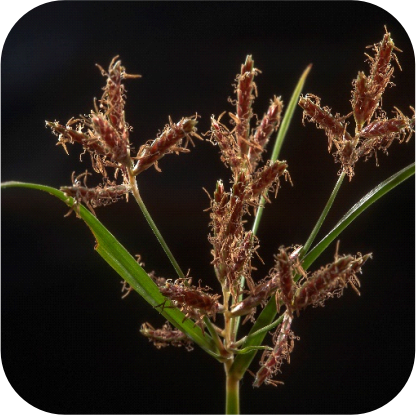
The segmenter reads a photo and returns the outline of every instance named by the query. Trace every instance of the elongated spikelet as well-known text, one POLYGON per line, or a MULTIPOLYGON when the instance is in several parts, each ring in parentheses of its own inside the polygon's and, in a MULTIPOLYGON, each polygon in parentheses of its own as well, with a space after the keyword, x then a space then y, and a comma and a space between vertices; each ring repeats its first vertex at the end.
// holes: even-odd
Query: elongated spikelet
POLYGON ((364 124, 370 122, 371 119, 380 102, 382 96, 391 79, 394 69, 391 64, 391 60, 394 59, 398 62, 393 50, 400 50, 394 44, 390 34, 387 30, 381 42, 373 47, 375 54, 374 58, 367 55, 370 62, 370 74, 367 78, 363 72, 359 72, 357 79, 354 82, 354 88, 351 101, 353 109, 353 112, 357 127, 357 131, 360 131, 364 124))
POLYGON ((248 142, 250 129, 250 121, 253 116, 252 109, 252 104, 254 100, 253 92, 256 88, 254 81, 254 77, 258 72, 254 67, 254 62, 251 55, 248 55, 245 62, 241 67, 241 72, 237 79, 237 87, 236 91, 237 95, 236 110, 236 116, 234 120, 236 124, 236 132, 238 145, 242 155, 247 155, 249 148, 248 142))
POLYGON ((144 322, 140 329, 140 333, 151 341, 157 349, 160 349, 167 346, 171 345, 175 347, 180 347, 184 346, 187 351, 193 351, 193 342, 181 331, 177 329, 172 328, 170 324, 167 322, 159 329, 155 329, 150 323, 144 322))
POLYGON ((187 279, 177 279, 172 283, 170 279, 166 281, 165 285, 159 287, 160 292, 169 299, 183 311, 187 317, 192 317, 196 314, 202 317, 205 315, 211 316, 215 320, 216 313, 223 311, 223 307, 219 302, 220 294, 211 295, 206 292, 208 288, 195 287, 190 284, 191 278, 187 279))
POLYGON ((356 274, 360 272, 362 267, 367 260, 371 258, 371 254, 362 255, 358 253, 357 257, 350 255, 340 256, 336 255, 336 260, 332 263, 313 273, 311 277, 306 280, 296 291, 293 301, 293 309, 299 311, 305 308, 309 305, 317 306, 319 305, 323 306, 326 299, 331 298, 335 296, 340 297, 345 289, 349 284, 359 296, 358 288, 360 283, 356 274))
POLYGON ((92 188, 86 186, 86 180, 88 172, 83 173, 75 177, 75 172, 72 173, 72 186, 63 186, 59 189, 64 192, 67 197, 72 197, 77 201, 74 207, 77 214, 78 214, 78 204, 82 202, 89 208, 91 212, 95 215, 95 208, 108 205, 116 202, 124 196, 127 198, 129 191, 129 186, 125 184, 118 185, 114 182, 108 181, 103 185, 99 185, 92 188), (81 184, 80 179, 84 176, 83 185, 81 184))
POLYGON ((320 98, 312 94, 307 94, 299 99, 299 105, 304 109, 303 119, 311 122, 315 122, 318 128, 323 129, 328 137, 329 142, 328 149, 331 150, 334 139, 338 141, 345 140, 349 141, 353 139, 346 130, 346 125, 342 118, 338 115, 333 115, 328 107, 321 108, 320 103, 320 98))
POLYGON ((279 281, 275 278, 268 278, 254 286, 249 295, 243 300, 234 305, 231 309, 230 314, 233 317, 241 316, 251 314, 258 305, 264 305, 267 299, 273 295, 276 291, 279 286, 279 281))
POLYGON ((259 125, 256 130, 254 135, 250 141, 250 146, 248 155, 253 171, 256 168, 262 153, 263 153, 272 133, 277 130, 280 125, 282 108, 283 104, 280 98, 275 96, 272 101, 267 112, 263 117, 259 125))
POLYGON ((267 194, 273 185, 277 186, 276 187, 276 193, 280 185, 279 177, 283 176, 288 174, 287 171, 288 164, 284 161, 275 160, 274 162, 270 162, 262 169, 256 172, 253 178, 250 189, 252 197, 256 198, 262 194, 267 200, 267 194))
POLYGON ((259 387, 263 384, 276 386, 279 384, 283 384, 283 382, 273 380, 272 377, 281 372, 280 368, 285 360, 290 364, 290 353, 292 352, 294 345, 294 335, 290 329, 292 321, 292 317, 286 312, 281 325, 279 325, 273 337, 274 346, 272 351, 266 350, 263 354, 260 363, 261 368, 257 372, 253 383, 253 387, 259 387))
POLYGON ((135 158, 137 161, 133 171, 134 175, 139 174, 153 165, 160 171, 157 164, 159 160, 167 154, 172 153, 189 152, 187 145, 189 141, 192 143, 191 137, 199 137, 196 133, 196 129, 195 127, 197 123, 196 118, 182 118, 178 123, 174 124, 170 118, 169 124, 165 126, 163 132, 154 140, 140 148, 135 158), (185 145, 181 145, 183 140, 185 140, 185 145))

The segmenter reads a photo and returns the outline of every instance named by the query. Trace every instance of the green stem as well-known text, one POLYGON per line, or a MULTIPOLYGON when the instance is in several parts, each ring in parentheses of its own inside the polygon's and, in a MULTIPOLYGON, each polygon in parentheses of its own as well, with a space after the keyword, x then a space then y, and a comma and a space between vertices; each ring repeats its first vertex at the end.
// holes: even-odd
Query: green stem
POLYGON ((226 407, 225 414, 240 414, 239 395, 239 379, 229 372, 229 365, 227 365, 226 372, 226 407))
POLYGON ((132 193, 144 216, 156 237, 166 254, 174 268, 176 272, 179 277, 184 279, 185 277, 180 267, 169 248, 166 242, 157 227, 146 207, 140 195, 136 179, 132 172, 129 169, 129 177, 131 189, 132 193))
MULTIPOLYGON (((259 335, 260 334, 267 332, 271 330, 280 324, 283 320, 284 313, 281 316, 272 323, 267 325, 260 329, 242 338, 238 341, 234 343, 235 348, 240 346, 240 345, 244 344, 249 340, 259 335)), ((245 347, 244 349, 241 350, 249 349, 249 347, 245 347)), ((252 347, 251 350, 255 350, 252 347)))
POLYGON ((301 260, 307 252, 308 252, 318 233, 328 213, 331 208, 339 190, 343 181, 345 177, 344 171, 339 177, 333 190, 328 201, 323 210, 309 237, 304 245, 301 250, 299 254, 301 260))
POLYGON ((273 348, 269 346, 251 346, 241 349, 229 349, 235 354, 246 354, 252 351, 264 350, 273 351, 273 348))
POLYGON ((217 351, 218 355, 223 356, 228 357, 228 353, 226 352, 217 332, 215 328, 210 319, 209 319, 206 315, 203 320, 208 330, 211 335, 214 342, 217 348, 217 351))

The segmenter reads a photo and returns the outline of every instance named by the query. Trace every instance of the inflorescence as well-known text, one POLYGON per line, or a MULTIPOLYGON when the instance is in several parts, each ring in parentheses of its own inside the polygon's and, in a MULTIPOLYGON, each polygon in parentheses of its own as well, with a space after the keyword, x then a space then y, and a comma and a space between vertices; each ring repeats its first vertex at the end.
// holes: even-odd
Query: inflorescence
MULTIPOLYGON (((264 156, 270 137, 279 128, 283 106, 281 97, 274 97, 263 117, 253 127, 253 103, 258 91, 254 79, 259 73, 251 56, 247 56, 236 79, 235 98, 229 100, 235 107, 235 112, 229 113, 231 128, 220 122, 225 113, 216 118, 212 115, 209 140, 219 148, 221 159, 231 172, 231 184, 229 190, 219 179, 210 200, 210 233, 208 238, 212 248, 212 263, 216 277, 222 289, 222 295, 210 293, 211 288, 192 285, 191 277, 173 280, 155 276, 154 272, 148 273, 167 300, 158 307, 177 307, 205 333, 207 317, 215 323, 217 314, 223 315, 225 324, 223 329, 212 323, 223 344, 225 352, 231 356, 237 343, 236 333, 229 329, 231 322, 245 315, 245 321, 255 321, 256 311, 270 300, 276 302, 278 312, 284 307, 281 321, 272 337, 273 345, 265 350, 260 361, 260 368, 255 375, 254 386, 282 383, 272 379, 280 370, 283 362, 288 361, 296 338, 291 329, 293 319, 309 306, 323 306, 327 299, 341 296, 345 287, 350 286, 359 295, 360 282, 357 276, 372 254, 338 255, 338 248, 333 262, 310 274, 302 267, 301 246, 280 247, 275 256, 274 266, 263 279, 254 279, 252 261, 258 251, 260 242, 252 230, 246 229, 247 217, 265 202, 270 202, 269 192, 277 193, 283 178, 291 183, 287 162, 283 160, 266 160, 264 156)), ((70 119, 64 126, 57 121, 46 123, 58 137, 58 143, 68 152, 68 144, 80 144, 84 153, 89 154, 94 171, 102 176, 102 183, 95 187, 87 187, 88 170, 78 175, 72 174, 72 185, 60 188, 66 195, 75 199, 74 209, 77 213, 77 204, 84 203, 95 215, 95 209, 117 201, 132 192, 133 179, 153 165, 159 171, 158 161, 168 153, 189 153, 188 144, 194 145, 192 138, 202 139, 196 132, 197 116, 183 118, 176 123, 171 120, 157 137, 140 146, 134 157, 130 139, 131 127, 125 120, 125 96, 124 80, 141 76, 127 74, 116 56, 110 63, 108 71, 97 65, 107 80, 102 97, 96 102, 90 114, 70 119), (113 169, 113 179, 109 177, 107 169, 113 169)), ((324 130, 329 140, 329 150, 335 147, 335 161, 342 164, 342 171, 352 178, 356 161, 362 157, 366 159, 380 150, 386 152, 394 140, 408 141, 414 130, 414 116, 410 119, 397 109, 394 118, 388 119, 380 105, 382 96, 393 75, 392 59, 399 64, 394 51, 399 51, 387 32, 380 43, 374 46, 375 57, 367 56, 370 63, 370 75, 359 72, 352 93, 352 112, 345 116, 333 115, 328 107, 321 107, 320 98, 309 93, 301 97, 299 103, 304 112, 303 119, 317 123, 317 127, 324 130), (352 114, 355 121, 355 133, 349 133, 347 120, 352 114)), ((184 333, 166 323, 160 330, 147 323, 143 323, 140 331, 159 349, 168 345, 183 346, 188 350, 192 350, 192 342, 184 333)))

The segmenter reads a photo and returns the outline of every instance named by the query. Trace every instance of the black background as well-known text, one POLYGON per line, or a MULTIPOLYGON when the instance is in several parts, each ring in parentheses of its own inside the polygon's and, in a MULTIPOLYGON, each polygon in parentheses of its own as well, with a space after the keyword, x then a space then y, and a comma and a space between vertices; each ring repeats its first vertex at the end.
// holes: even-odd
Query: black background
MULTIPOLYGON (((311 61, 314 66, 303 91, 320 95, 323 104, 344 115, 350 111, 351 82, 359 70, 369 71, 364 55, 365 47, 381 40, 386 24, 397 46, 405 52, 398 54, 403 71, 395 70, 395 87, 386 91, 382 106, 390 113, 394 105, 410 115, 409 105, 414 105, 414 54, 407 33, 394 17, 376 6, 360 2, 160 2, 51 2, 32 10, 17 22, 5 42, 2 58, 2 179, 36 182, 56 187, 70 183, 71 171, 83 172, 89 165, 88 156, 78 163, 79 149, 72 145, 68 157, 44 125, 44 119, 66 122, 70 117, 89 112, 105 81, 94 64, 106 66, 117 53, 129 73, 140 73, 144 78, 125 82, 128 92, 126 118, 134 128, 131 139, 136 148, 156 135, 171 116, 175 120, 199 112, 199 132, 208 131, 210 115, 233 110, 226 98, 233 95, 232 83, 247 54, 251 54, 262 73, 256 78, 259 94, 253 108, 261 117, 273 95, 281 95, 286 104, 302 71, 311 61)), ((52 413, 222 413, 224 406, 224 378, 222 366, 198 349, 190 353, 178 348, 156 349, 137 332, 142 322, 163 325, 163 320, 134 293, 122 301, 120 279, 94 251, 94 240, 87 227, 73 215, 63 219, 67 209, 60 201, 38 191, 12 189, 2 192, 2 363, 9 381, 19 395, 33 406, 52 413)), ((374 252, 374 259, 365 266, 360 297, 348 289, 342 299, 329 301, 324 309, 308 309, 294 323, 293 330, 301 337, 279 379, 286 383, 276 389, 268 385, 254 391, 248 374, 241 384, 241 410, 245 413, 364 413, 385 405, 399 393, 411 373, 414 355, 414 182, 412 178, 367 210, 341 237, 341 253, 374 252)), ((216 289, 207 237, 209 214, 202 211, 210 205, 202 186, 212 192, 217 179, 229 180, 228 172, 219 160, 218 149, 207 142, 198 142, 191 154, 165 157, 160 163, 163 173, 147 170, 140 178, 142 196, 182 268, 216 289)), ((266 275, 278 246, 305 242, 335 183, 339 167, 328 153, 325 134, 310 124, 303 128, 298 109, 280 157, 288 161, 294 188, 283 182, 277 199, 266 211, 258 235, 262 244, 260 253, 267 265, 256 274, 259 279, 266 275)), ((141 253, 147 268, 167 277, 175 277, 171 267, 133 200, 97 210, 99 218, 131 253, 141 253)), ((392 144, 389 157, 379 154, 380 168, 373 159, 358 163, 353 181, 344 184, 319 238, 323 236, 365 192, 414 160, 414 138, 409 144, 392 144)), ((311 269, 332 260, 333 245, 311 269)), ((250 369, 257 371, 257 358, 250 369)))

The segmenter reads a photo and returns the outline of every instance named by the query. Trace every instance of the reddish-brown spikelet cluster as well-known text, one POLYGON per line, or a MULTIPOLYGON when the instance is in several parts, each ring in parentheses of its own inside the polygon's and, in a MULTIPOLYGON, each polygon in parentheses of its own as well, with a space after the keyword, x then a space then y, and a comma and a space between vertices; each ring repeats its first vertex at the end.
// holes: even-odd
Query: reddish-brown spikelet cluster
POLYGON ((354 87, 352 94, 352 101, 353 113, 356 123, 357 129, 359 132, 365 123, 369 123, 375 111, 379 105, 382 96, 386 88, 391 82, 390 80, 394 72, 394 68, 391 64, 391 60, 395 59, 398 64, 397 58, 393 50, 401 51, 394 44, 389 33, 386 32, 382 40, 379 44, 374 45, 373 49, 375 53, 375 57, 367 56, 371 64, 370 74, 367 78, 364 72, 359 72, 357 78, 353 83, 354 87))
MULTIPOLYGON (((282 383, 271 378, 279 372, 284 361, 288 361, 296 338, 291 330, 292 319, 308 306, 323 306, 326 299, 341 296, 348 284, 358 293, 359 281, 357 275, 371 254, 338 256, 338 249, 333 262, 309 275, 302 267, 299 246, 289 248, 281 247, 275 257, 275 264, 266 277, 255 283, 252 277, 252 259, 260 245, 253 231, 245 230, 246 216, 258 209, 263 201, 270 202, 269 191, 278 191, 282 175, 291 182, 286 161, 262 160, 269 140, 281 122, 282 102, 279 97, 274 97, 262 119, 252 126, 254 115, 252 108, 257 91, 254 78, 258 73, 251 56, 247 57, 236 80, 235 113, 229 113, 233 127, 231 130, 220 122, 222 116, 211 119, 210 140, 220 148, 221 159, 232 172, 230 191, 226 191, 222 180, 218 180, 211 202, 211 233, 208 238, 212 246, 213 264, 216 276, 223 289, 223 304, 219 303, 221 295, 207 293, 211 288, 192 285, 192 278, 167 279, 148 273, 166 300, 157 307, 164 308, 179 308, 184 314, 184 321, 189 318, 204 331, 207 327, 222 357, 230 359, 244 341, 235 339, 239 316, 247 316, 244 321, 253 320, 258 306, 263 306, 270 300, 275 301, 278 312, 284 306, 284 313, 273 325, 281 321, 272 338, 273 346, 264 352, 253 385, 282 383), (225 328, 221 329, 207 319, 215 320, 218 313, 224 314, 225 328)), ((167 154, 189 153, 188 144, 194 145, 192 138, 202 139, 196 132, 197 116, 185 117, 175 124, 169 116, 169 122, 157 137, 140 146, 135 156, 131 156, 130 134, 131 128, 125 120, 125 97, 124 79, 141 77, 127 74, 116 56, 111 62, 107 71, 97 65, 107 79, 101 99, 94 103, 94 108, 89 115, 70 119, 65 126, 56 121, 46 123, 58 137, 58 142, 67 152, 67 144, 81 144, 84 153, 90 153, 93 169, 102 175, 102 183, 95 187, 87 187, 88 170, 78 176, 72 175, 72 186, 60 187, 66 195, 75 199, 72 206, 79 215, 79 204, 83 203, 95 214, 95 208, 113 203, 132 192, 136 200, 140 199, 135 177, 153 165, 160 172, 158 161, 167 154), (108 167, 114 169, 114 180, 110 180, 107 171, 108 167)), ((333 115, 328 107, 321 107, 319 98, 311 94, 301 97, 299 103, 304 110, 304 119, 315 122, 328 136, 330 150, 335 145, 337 159, 351 178, 355 162, 362 157, 369 157, 378 150, 386 151, 394 140, 408 141, 414 129, 414 116, 410 120, 396 108, 396 118, 389 119, 380 111, 375 115, 383 93, 391 78, 393 71, 390 61, 396 58, 390 34, 386 33, 382 42, 374 47, 377 56, 370 58, 371 68, 368 78, 361 71, 354 85, 352 104, 356 127, 354 136, 347 131, 347 116, 333 115)), ((159 330, 145 322, 139 331, 159 349, 171 345, 192 350, 192 342, 180 329, 172 328, 167 321, 159 330)), ((124 282, 122 290, 124 298, 134 289, 124 282)), ((139 255, 137 262, 144 266, 139 255)))
POLYGON ((158 349, 171 345, 175 347, 180 347, 184 346, 187 351, 193 351, 193 343, 181 330, 175 329, 167 322, 159 329, 155 329, 151 324, 146 322, 147 323, 143 323, 140 329, 140 333, 149 339, 154 345, 158 349))
POLYGON ((385 112, 381 108, 381 100, 387 86, 392 84, 391 80, 394 70, 391 60, 395 60, 400 68, 397 57, 394 51, 401 51, 394 44, 390 34, 387 30, 381 42, 373 46, 374 57, 367 55, 370 65, 370 72, 367 77, 364 72, 359 72, 357 77, 354 81, 351 101, 352 113, 342 117, 338 114, 333 115, 328 107, 321 107, 319 98, 312 94, 307 94, 299 99, 299 105, 304 109, 304 120, 315 122, 318 128, 324 129, 329 141, 329 152, 334 145, 337 151, 334 153, 335 161, 342 165, 342 171, 352 178, 356 162, 362 157, 366 160, 374 154, 378 166, 377 151, 383 151, 385 154, 394 140, 408 142, 415 128, 414 108, 412 119, 406 116, 396 108, 396 114, 394 118, 388 119, 385 112), (347 130, 348 124, 346 120, 350 115, 354 115, 355 125, 355 132, 352 136, 347 130))
MULTIPOLYGON (((244 323, 248 320, 253 321, 258 306, 263 306, 274 297, 278 310, 285 305, 284 319, 273 337, 273 351, 266 350, 260 362, 261 368, 255 376, 254 386, 259 386, 264 383, 275 385, 282 383, 271 379, 279 371, 284 360, 289 361, 289 355, 293 348, 294 335, 290 330, 292 318, 308 305, 322 305, 327 298, 340 295, 345 287, 349 284, 356 288, 359 284, 356 274, 369 256, 350 256, 340 257, 336 254, 335 262, 314 273, 309 278, 298 257, 302 247, 285 248, 281 247, 275 258, 275 265, 270 271, 267 277, 255 283, 252 277, 252 258, 258 247, 258 240, 252 232, 245 229, 245 218, 252 208, 257 209, 262 195, 267 202, 269 190, 278 189, 280 184, 279 177, 284 176, 290 179, 287 171, 288 165, 285 161, 267 161, 259 167, 267 143, 271 135, 279 127, 282 107, 280 99, 275 97, 266 113, 255 129, 251 130, 250 121, 253 116, 252 106, 256 89, 253 78, 257 73, 250 55, 242 67, 242 71, 237 77, 236 114, 230 114, 234 128, 230 130, 220 122, 222 115, 217 119, 211 118, 211 141, 219 147, 221 154, 221 159, 232 172, 232 183, 229 193, 225 189, 223 181, 219 180, 211 200, 211 233, 208 238, 212 245, 213 263, 216 275, 225 292, 231 293, 232 304, 224 303, 224 319, 246 316, 244 323), (241 284, 243 279, 247 285, 246 290, 241 284)), ((309 112, 304 118, 313 118, 328 134, 330 147, 340 139, 353 142, 353 138, 346 130, 345 118, 338 115, 333 116, 329 108, 321 108, 319 98, 309 95, 303 102, 309 112)))
POLYGON ((267 291, 268 296, 275 294, 278 310, 283 303, 286 308, 282 323, 277 329, 273 337, 273 351, 266 350, 261 358, 259 370, 256 374, 253 386, 259 386, 263 383, 276 386, 282 383, 271 379, 275 374, 280 373, 280 368, 284 360, 289 361, 289 355, 293 349, 295 335, 289 330, 294 316, 294 310, 298 316, 300 311, 310 305, 315 306, 323 306, 327 299, 341 296, 348 284, 359 294, 358 288, 360 283, 356 274, 361 272, 362 267, 372 254, 354 256, 350 255, 339 256, 335 253, 335 261, 308 276, 299 263, 297 256, 299 249, 294 250, 289 256, 287 249, 281 247, 276 257, 275 267, 271 271, 269 280, 258 285, 251 295, 234 307, 231 312, 234 315, 243 315, 250 312, 250 307, 257 307, 260 294, 267 291), (295 282, 296 275, 303 276, 300 282, 295 282), (253 294, 257 291, 257 297, 253 294))
POLYGON ((105 167, 113 167, 117 168, 130 167, 130 149, 129 136, 130 128, 125 119, 124 109, 125 103, 125 90, 122 80, 130 78, 137 78, 141 75, 128 75, 117 56, 110 62, 108 73, 98 64, 103 76, 107 76, 107 82, 102 97, 99 101, 99 108, 95 104, 95 109, 87 116, 77 119, 71 119, 64 127, 57 122, 47 122, 47 124, 58 137, 58 144, 62 144, 67 151, 66 144, 80 143, 92 156, 94 169, 101 173, 105 173, 105 167), (71 127, 76 124, 76 131, 71 127))
POLYGON ((371 256, 371 254, 353 256, 351 255, 339 256, 335 253, 335 261, 316 271, 310 277, 302 267, 298 258, 299 248, 294 249, 289 255, 288 248, 280 247, 279 252, 275 257, 275 266, 271 269, 267 278, 254 285, 247 297, 233 306, 230 312, 232 316, 252 315, 258 305, 262 305, 275 293, 277 308, 280 309, 281 305, 285 305, 287 311, 291 316, 295 310, 298 313, 309 305, 315 306, 319 305, 323 306, 326 299, 342 295, 343 290, 349 283, 359 295, 358 288, 360 284, 356 274, 361 272, 361 268, 371 256), (301 277, 300 282, 294 282, 301 277))
POLYGON ((220 121, 222 115, 217 119, 211 118, 211 141, 218 146, 221 152, 221 160, 231 169, 233 178, 230 192, 226 192, 222 181, 218 181, 214 196, 211 200, 211 224, 212 234, 208 237, 212 245, 213 263, 217 278, 223 286, 228 287, 235 299, 241 293, 240 278, 244 276, 249 286, 253 286, 251 278, 251 258, 256 249, 257 244, 255 236, 250 232, 246 231, 244 225, 245 221, 244 216, 249 213, 249 207, 253 206, 256 210, 262 195, 268 202, 267 193, 274 188, 276 192, 280 184, 279 178, 283 176, 288 177, 286 161, 269 161, 261 168, 257 168, 270 136, 278 127, 280 123, 282 104, 279 98, 274 97, 267 112, 255 129, 251 124, 253 116, 252 105, 257 92, 254 78, 258 73, 251 56, 247 56, 246 61, 241 68, 241 72, 237 75, 236 96, 235 102, 237 112, 229 114, 234 127, 231 131, 220 121))
POLYGON ((187 148, 188 141, 192 142, 192 137, 200 138, 196 133, 196 116, 181 119, 178 123, 173 123, 169 117, 169 123, 157 138, 141 146, 136 156, 132 157, 130 153, 131 148, 129 136, 131 128, 125 119, 125 89, 123 81, 130 78, 138 78, 142 76, 127 74, 117 55, 112 60, 107 71, 97 64, 103 76, 107 78, 101 99, 94 103, 94 108, 89 115, 78 118, 71 118, 64 126, 58 122, 47 121, 46 124, 58 138, 58 144, 62 145, 68 154, 67 144, 81 144, 84 153, 90 153, 93 170, 103 176, 104 184, 93 188, 88 188, 77 183, 70 187, 62 188, 68 196, 75 197, 77 203, 82 202, 94 213, 94 207, 106 205, 119 199, 122 194, 128 194, 131 186, 128 185, 132 177, 136 176, 153 165, 159 170, 157 163, 165 155, 171 153, 190 152, 187 148), (108 168, 114 168, 114 178, 116 181, 120 171, 123 182, 109 181, 107 172, 108 168))

